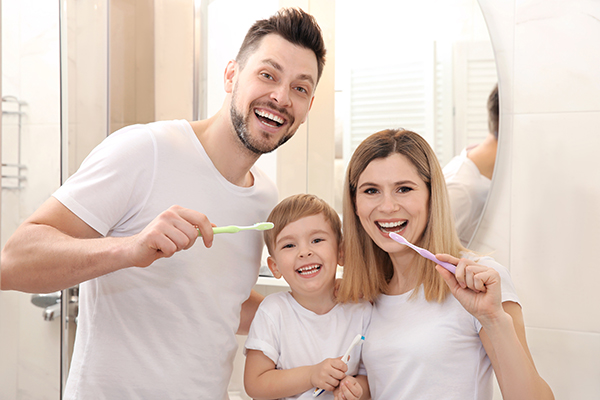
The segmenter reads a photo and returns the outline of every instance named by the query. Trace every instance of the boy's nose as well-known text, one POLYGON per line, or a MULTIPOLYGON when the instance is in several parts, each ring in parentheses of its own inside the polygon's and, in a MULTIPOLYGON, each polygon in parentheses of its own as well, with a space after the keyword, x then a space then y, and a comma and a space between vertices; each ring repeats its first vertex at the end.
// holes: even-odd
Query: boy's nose
POLYGON ((299 253, 299 257, 302 258, 311 256, 314 253, 311 250, 307 249, 308 250, 304 250, 299 253))

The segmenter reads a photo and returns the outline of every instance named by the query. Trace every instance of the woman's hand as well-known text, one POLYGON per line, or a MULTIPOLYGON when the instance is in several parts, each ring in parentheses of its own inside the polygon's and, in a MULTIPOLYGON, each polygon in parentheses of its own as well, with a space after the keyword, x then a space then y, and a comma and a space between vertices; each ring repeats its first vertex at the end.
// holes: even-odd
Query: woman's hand
POLYGON ((347 376, 341 380, 339 385, 333 392, 334 396, 334 400, 356 400, 360 399, 363 394, 363 389, 357 380, 357 379, 351 376, 347 376))
POLYGON ((443 278, 454 296, 468 312, 474 316, 484 325, 489 321, 497 319, 503 312, 501 298, 501 280, 499 274, 495 269, 477 264, 473 261, 468 259, 459 259, 447 254, 439 254, 435 256, 440 260, 456 265, 456 272, 454 275, 437 264, 436 268, 443 278))

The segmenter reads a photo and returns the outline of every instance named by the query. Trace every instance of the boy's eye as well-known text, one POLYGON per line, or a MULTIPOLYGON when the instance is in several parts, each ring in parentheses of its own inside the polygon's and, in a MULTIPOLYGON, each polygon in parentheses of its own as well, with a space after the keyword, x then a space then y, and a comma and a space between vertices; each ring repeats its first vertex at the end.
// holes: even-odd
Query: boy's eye
POLYGON ((286 244, 282 246, 282 249, 291 248, 295 247, 294 246, 293 244, 286 244))

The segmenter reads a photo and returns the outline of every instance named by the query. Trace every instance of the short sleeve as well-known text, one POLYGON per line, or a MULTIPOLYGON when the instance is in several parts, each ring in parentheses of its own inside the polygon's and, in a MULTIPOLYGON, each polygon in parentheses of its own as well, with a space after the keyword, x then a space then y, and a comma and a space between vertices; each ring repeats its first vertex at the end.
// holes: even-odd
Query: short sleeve
POLYGON ((272 317, 267 310, 269 304, 264 302, 269 298, 267 297, 259 307, 252 322, 244 348, 244 354, 245 356, 248 349, 261 351, 277 365, 279 360, 280 355, 279 330, 274 322, 272 317))
POLYGON ((154 139, 148 129, 141 125, 134 125, 113 133, 94 149, 83 162, 77 171, 52 195, 70 210, 104 237, 119 223, 129 218, 144 205, 153 181, 155 160, 154 139))

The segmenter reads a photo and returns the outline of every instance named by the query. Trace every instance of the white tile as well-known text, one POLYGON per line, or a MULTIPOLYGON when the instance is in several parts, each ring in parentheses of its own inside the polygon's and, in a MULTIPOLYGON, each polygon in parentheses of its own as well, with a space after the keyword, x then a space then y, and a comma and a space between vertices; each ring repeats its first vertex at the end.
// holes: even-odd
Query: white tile
POLYGON ((527 332, 528 342, 537 370, 552 389, 556 399, 597 400, 600 396, 600 334, 568 331, 528 328, 527 332))
POLYGON ((600 40, 600 2, 592 0, 571 0, 553 1, 528 0, 517 2, 516 14, 514 58, 515 112, 519 113, 536 112, 579 111, 600 111, 600 75, 597 70, 600 63, 600 52, 597 45, 600 40))
POLYGON ((600 125, 600 112, 592 113, 517 115, 514 120, 511 210, 511 272, 524 306, 524 315, 529 326, 536 327, 600 332, 600 292, 597 288, 600 277, 596 251, 600 242, 600 169, 597 162, 597 153, 600 148, 600 137, 596 128, 600 125))
POLYGON ((20 53, 20 96, 22 100, 28 103, 26 118, 29 123, 58 123, 60 119, 60 65, 58 19, 58 6, 49 2, 38 2, 34 4, 29 0, 20 3, 23 8, 21 30, 20 53))

